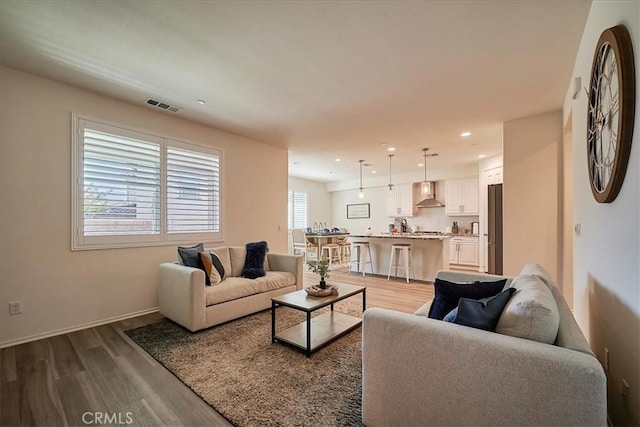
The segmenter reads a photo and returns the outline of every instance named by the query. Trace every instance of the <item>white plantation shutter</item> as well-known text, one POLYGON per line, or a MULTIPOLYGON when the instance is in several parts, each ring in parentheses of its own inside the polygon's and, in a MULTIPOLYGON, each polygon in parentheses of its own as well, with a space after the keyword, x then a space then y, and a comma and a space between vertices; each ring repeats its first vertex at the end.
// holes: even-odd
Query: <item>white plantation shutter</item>
POLYGON ((161 172, 160 167, 160 144, 129 138, 89 129, 84 129, 83 176, 84 193, 83 200, 83 236, 140 234, 158 234, 160 230, 160 213, 159 209, 161 172))
POLYGON ((306 228, 308 223, 308 193, 303 192, 288 191, 288 229, 306 228))
POLYGON ((220 232, 220 194, 219 190, 220 180, 220 156, 177 148, 171 146, 167 147, 167 233, 220 232))
POLYGON ((206 146, 177 141, 104 123, 73 114, 72 161, 72 250, 130 247, 173 244, 193 244, 197 242, 213 242, 222 238, 221 212, 221 175, 222 151, 206 146))

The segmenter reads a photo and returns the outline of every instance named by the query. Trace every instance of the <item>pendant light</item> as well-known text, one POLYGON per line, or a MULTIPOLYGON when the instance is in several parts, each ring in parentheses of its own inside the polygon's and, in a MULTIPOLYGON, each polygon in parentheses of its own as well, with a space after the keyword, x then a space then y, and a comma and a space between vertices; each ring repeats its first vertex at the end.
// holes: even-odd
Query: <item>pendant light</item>
POLYGON ((389 185, 388 183, 389 192, 392 192, 393 188, 392 179, 392 169, 391 165, 392 161, 392 156, 393 158, 394 154, 390 154, 388 155, 389 159, 389 185))
POLYGON ((423 159, 424 173, 424 180, 421 184, 421 193, 424 197, 425 196, 431 195, 431 187, 428 182, 427 179, 427 164, 426 166, 427 154, 428 148, 422 148, 424 160, 423 159))
POLYGON ((360 168, 360 180, 359 195, 358 193, 359 198, 364 198, 364 192, 362 179, 363 179, 362 173, 362 169, 364 160, 359 160, 360 168))

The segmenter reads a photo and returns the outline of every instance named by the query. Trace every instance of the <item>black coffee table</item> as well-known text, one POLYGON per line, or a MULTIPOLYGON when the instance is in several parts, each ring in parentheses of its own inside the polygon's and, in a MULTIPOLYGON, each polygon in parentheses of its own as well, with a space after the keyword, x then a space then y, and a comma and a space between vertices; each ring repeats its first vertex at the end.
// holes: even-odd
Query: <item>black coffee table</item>
POLYGON ((305 351, 308 358, 312 353, 357 327, 362 323, 362 318, 334 311, 334 303, 362 293, 362 311, 366 310, 366 287, 347 284, 335 283, 338 288, 338 294, 324 297, 309 296, 304 289, 272 298, 272 343, 282 342, 305 351), (306 321, 282 331, 276 333, 276 309, 279 305, 306 312, 306 321), (312 318, 310 313, 330 305, 330 311, 312 318))

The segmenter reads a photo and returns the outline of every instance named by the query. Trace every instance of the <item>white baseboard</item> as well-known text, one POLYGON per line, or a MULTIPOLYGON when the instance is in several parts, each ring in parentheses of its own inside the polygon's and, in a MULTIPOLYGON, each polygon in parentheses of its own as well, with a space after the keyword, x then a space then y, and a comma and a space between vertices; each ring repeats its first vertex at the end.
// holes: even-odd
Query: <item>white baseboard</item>
POLYGON ((156 307, 148 309, 126 314, 83 324, 38 334, 6 341, 0 342, 0 349, 42 339, 73 332, 98 326, 110 323, 157 312, 159 311, 159 307, 156 307))

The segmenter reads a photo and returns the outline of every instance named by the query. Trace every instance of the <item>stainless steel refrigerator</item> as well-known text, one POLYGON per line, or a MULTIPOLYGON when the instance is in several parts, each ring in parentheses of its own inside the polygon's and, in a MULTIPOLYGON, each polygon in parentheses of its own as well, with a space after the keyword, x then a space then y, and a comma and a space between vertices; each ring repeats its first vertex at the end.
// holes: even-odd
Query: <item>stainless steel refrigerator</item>
POLYGON ((488 186, 488 232, 487 236, 488 248, 488 273, 501 275, 503 272, 503 211, 502 184, 493 184, 488 186))

